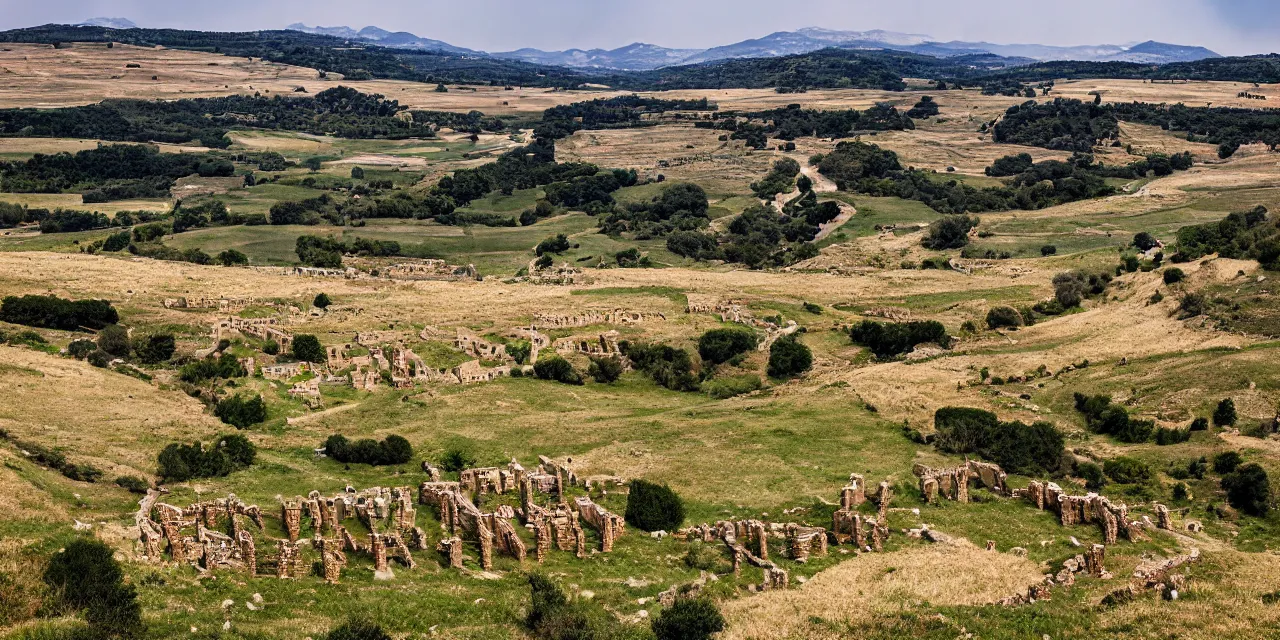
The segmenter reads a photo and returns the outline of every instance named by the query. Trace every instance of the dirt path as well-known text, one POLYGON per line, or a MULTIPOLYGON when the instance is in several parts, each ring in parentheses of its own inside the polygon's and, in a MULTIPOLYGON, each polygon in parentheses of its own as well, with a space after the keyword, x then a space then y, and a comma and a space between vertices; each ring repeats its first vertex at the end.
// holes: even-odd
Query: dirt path
POLYGON ((841 212, 836 218, 825 224, 821 225, 819 231, 816 235, 814 241, 816 242, 825 239, 850 220, 857 212, 856 208, 844 202, 838 202, 841 212))

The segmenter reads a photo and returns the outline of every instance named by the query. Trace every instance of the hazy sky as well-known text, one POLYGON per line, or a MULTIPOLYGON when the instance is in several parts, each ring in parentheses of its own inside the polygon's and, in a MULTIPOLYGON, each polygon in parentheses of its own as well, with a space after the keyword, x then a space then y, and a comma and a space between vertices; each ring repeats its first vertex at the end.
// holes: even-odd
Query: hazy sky
POLYGON ((56 22, 72 23, 96 16, 127 17, 142 26, 216 30, 246 30, 280 28, 295 21, 313 25, 377 26, 394 31, 401 30, 471 48, 493 51, 530 47, 547 49, 616 47, 640 40, 669 47, 703 48, 808 26, 855 30, 881 29, 928 34, 939 40, 983 40, 1000 43, 1083 44, 1125 44, 1149 39, 1208 47, 1227 55, 1280 51, 1280 0, 829 0, 518 0, 476 0, 444 2, 437 0, 221 0, 217 2, 193 2, 189 0, 56 0, 52 2, 0 0, 0 27, 9 28, 56 22))

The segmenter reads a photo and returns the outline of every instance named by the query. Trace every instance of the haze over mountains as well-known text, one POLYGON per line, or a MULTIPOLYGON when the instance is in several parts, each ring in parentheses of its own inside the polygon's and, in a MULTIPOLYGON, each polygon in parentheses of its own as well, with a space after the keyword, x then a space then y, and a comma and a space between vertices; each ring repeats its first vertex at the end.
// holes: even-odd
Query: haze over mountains
POLYGON ((676 65, 695 64, 727 59, 773 57, 806 53, 830 47, 876 50, 895 50, 941 57, 951 57, 976 54, 990 54, 1033 61, 1069 60, 1086 61, 1115 61, 1157 64, 1192 61, 1221 56, 1208 48, 1163 43, 1152 41, 1130 45, 1057 46, 1034 44, 1000 44, 956 41, 940 42, 927 35, 882 31, 843 31, 815 28, 776 32, 763 37, 706 49, 673 49, 645 43, 635 43, 609 51, 603 49, 551 51, 528 48, 502 52, 483 52, 455 46, 443 41, 421 37, 407 32, 391 32, 372 26, 357 30, 347 27, 311 27, 296 22, 286 29, 334 36, 396 48, 493 57, 561 67, 625 70, 647 70, 676 65))

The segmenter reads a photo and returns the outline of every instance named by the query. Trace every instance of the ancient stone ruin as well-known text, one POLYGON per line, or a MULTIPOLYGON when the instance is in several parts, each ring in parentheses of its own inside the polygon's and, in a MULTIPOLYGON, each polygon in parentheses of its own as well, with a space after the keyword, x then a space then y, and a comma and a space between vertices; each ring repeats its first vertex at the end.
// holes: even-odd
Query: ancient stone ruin
POLYGON ((1063 526, 1074 526, 1080 524, 1097 524, 1102 531, 1104 544, 1115 544, 1120 536, 1132 541, 1145 539, 1143 523, 1130 519, 1127 505, 1115 504, 1105 497, 1092 493, 1082 496, 1069 496, 1057 484, 1032 481, 1025 490, 1013 492, 1014 497, 1024 497, 1038 508, 1057 513, 1063 526))
POLYGON ((969 461, 957 467, 945 469, 933 469, 918 463, 913 467, 913 474, 919 478, 921 493, 927 503, 936 503, 940 497, 962 503, 968 503, 970 485, 974 484, 999 494, 1007 494, 1006 475, 998 465, 974 461, 969 461))

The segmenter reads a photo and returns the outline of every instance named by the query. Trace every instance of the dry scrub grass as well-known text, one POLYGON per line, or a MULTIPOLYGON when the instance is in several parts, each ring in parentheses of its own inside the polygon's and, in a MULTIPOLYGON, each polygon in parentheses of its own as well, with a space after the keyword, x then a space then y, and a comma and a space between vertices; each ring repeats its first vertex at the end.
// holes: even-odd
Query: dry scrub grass
POLYGON ((90 366, 86 363, 30 350, 5 346, 0 351, 0 397, 12 399, 0 404, 0 426, 18 438, 51 447, 65 447, 74 452, 72 461, 84 461, 103 469, 111 477, 124 473, 148 472, 154 467, 154 452, 172 440, 207 439, 225 427, 203 413, 203 405, 177 391, 161 391, 142 381, 90 366))
POLYGON ((1090 92, 1101 91, 1104 102, 1113 103, 1140 102, 1176 104, 1181 103, 1191 107, 1203 107, 1211 104, 1216 107, 1273 108, 1280 104, 1280 84, 1265 84, 1255 88, 1254 83, 1202 81, 1172 84, 1163 82, 1153 83, 1140 80, 1098 79, 1058 80, 1050 96, 1092 101, 1093 97, 1090 92), (1266 95, 1269 99, 1265 101, 1236 97, 1242 90, 1257 95, 1266 95))
POLYGON ((1009 554, 988 552, 969 545, 913 549, 883 554, 867 554, 824 571, 800 587, 731 601, 723 606, 728 628, 722 635, 723 640, 818 639, 848 637, 824 624, 813 624, 813 618, 841 624, 871 620, 878 614, 890 613, 928 603, 934 605, 978 605, 991 603, 1024 589, 1042 577, 1035 562, 1009 554))
POLYGON ((557 144, 558 159, 562 161, 584 161, 607 167, 634 168, 649 176, 661 174, 672 180, 696 181, 711 193, 749 193, 749 185, 766 174, 777 156, 768 152, 758 152, 745 148, 741 141, 719 142, 720 131, 694 128, 688 125, 661 125, 656 127, 603 131, 582 131, 557 144))

